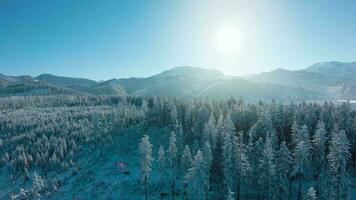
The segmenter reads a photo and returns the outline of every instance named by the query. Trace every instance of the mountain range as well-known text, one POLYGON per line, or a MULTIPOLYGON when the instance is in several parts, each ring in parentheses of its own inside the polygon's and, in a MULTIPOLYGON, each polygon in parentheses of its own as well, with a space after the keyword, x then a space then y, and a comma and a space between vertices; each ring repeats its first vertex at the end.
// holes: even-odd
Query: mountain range
POLYGON ((274 98, 281 101, 320 100, 356 99, 356 62, 323 62, 312 65, 302 70, 295 70, 277 69, 272 71, 259 74, 239 77, 226 76, 222 73, 218 71, 194 67, 177 67, 149 77, 143 78, 129 78, 113 79, 101 82, 88 79, 56 76, 49 74, 42 74, 36 77, 26 76, 9 76, 0 74, 0 95, 3 96, 36 94, 38 95, 55 94, 72 94, 79 93, 99 95, 162 96, 201 97, 226 98, 232 96, 238 97, 240 96, 249 101, 264 100, 270 100, 274 98))

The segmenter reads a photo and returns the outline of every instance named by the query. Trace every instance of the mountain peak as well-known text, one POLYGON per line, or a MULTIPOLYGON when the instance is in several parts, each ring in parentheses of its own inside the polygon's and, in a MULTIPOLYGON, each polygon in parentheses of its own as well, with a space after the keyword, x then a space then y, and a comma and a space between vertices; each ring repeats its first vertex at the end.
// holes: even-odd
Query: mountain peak
POLYGON ((306 71, 324 74, 325 75, 339 76, 346 77, 355 77, 356 73, 356 62, 343 62, 331 61, 329 62, 323 62, 317 63, 306 68, 306 71))
POLYGON ((189 77, 197 79, 210 80, 218 79, 222 79, 225 77, 223 73, 219 71, 211 69, 199 68, 200 67, 183 66, 179 66, 168 70, 166 70, 159 74, 152 76, 153 77, 169 77, 176 76, 189 77))

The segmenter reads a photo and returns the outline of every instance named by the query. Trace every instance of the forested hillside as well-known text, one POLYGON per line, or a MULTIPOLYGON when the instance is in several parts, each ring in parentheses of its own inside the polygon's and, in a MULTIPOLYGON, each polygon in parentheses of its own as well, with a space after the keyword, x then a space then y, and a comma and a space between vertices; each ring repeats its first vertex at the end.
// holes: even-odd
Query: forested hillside
POLYGON ((331 102, 319 103, 296 103, 283 104, 275 101, 250 103, 232 97, 224 100, 198 99, 189 99, 174 97, 96 96, 79 94, 66 94, 62 95, 0 97, 0 199, 143 199, 187 199, 191 200, 224 199, 352 199, 356 193, 355 183, 356 151, 356 113, 351 107, 350 103, 335 104, 331 102))

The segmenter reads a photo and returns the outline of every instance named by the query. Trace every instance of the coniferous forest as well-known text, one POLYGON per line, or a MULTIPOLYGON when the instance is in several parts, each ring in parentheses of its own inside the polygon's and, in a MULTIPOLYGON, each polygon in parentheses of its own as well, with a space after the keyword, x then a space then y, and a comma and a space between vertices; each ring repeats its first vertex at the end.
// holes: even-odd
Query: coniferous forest
POLYGON ((81 95, 68 94, 64 95, 1 97, 0 112, 0 199, 147 199, 208 200, 289 199, 302 200, 306 199, 337 200, 351 199, 355 195, 356 149, 356 113, 348 102, 336 104, 332 102, 316 102, 281 103, 276 101, 249 103, 240 98, 231 97, 225 100, 200 98, 192 99, 173 97, 132 97, 81 95))

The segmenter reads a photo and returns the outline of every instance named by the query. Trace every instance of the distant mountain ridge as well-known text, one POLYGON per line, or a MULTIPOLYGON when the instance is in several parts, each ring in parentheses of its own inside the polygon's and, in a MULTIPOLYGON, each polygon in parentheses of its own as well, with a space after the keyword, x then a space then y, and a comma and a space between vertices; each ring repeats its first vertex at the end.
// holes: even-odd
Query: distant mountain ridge
MULTIPOLYGON (((226 76, 219 71, 186 66, 176 67, 158 74, 145 78, 129 78, 113 79, 101 82, 97 82, 89 79, 56 76, 49 74, 43 74, 34 78, 29 76, 20 76, 16 77, 12 76, 0 75, 0 95, 11 95, 11 92, 1 93, 7 87, 20 84, 45 87, 50 88, 57 88, 60 93, 77 92, 98 95, 165 96, 200 97, 226 98, 230 96, 241 96, 252 101, 261 99, 262 100, 279 99, 284 101, 313 100, 342 99, 356 99, 356 62, 345 63, 339 62, 323 62, 310 66, 303 70, 290 71, 292 70, 279 69, 259 74, 240 77, 234 77, 226 76)), ((49 94, 56 93, 51 90, 49 94)), ((16 95, 16 91, 12 94, 16 95)))
POLYGON ((89 79, 79 78, 66 77, 51 75, 53 74, 42 74, 38 76, 35 79, 44 83, 48 83, 54 85, 65 87, 76 90, 78 90, 82 91, 97 84, 97 82, 89 79))

